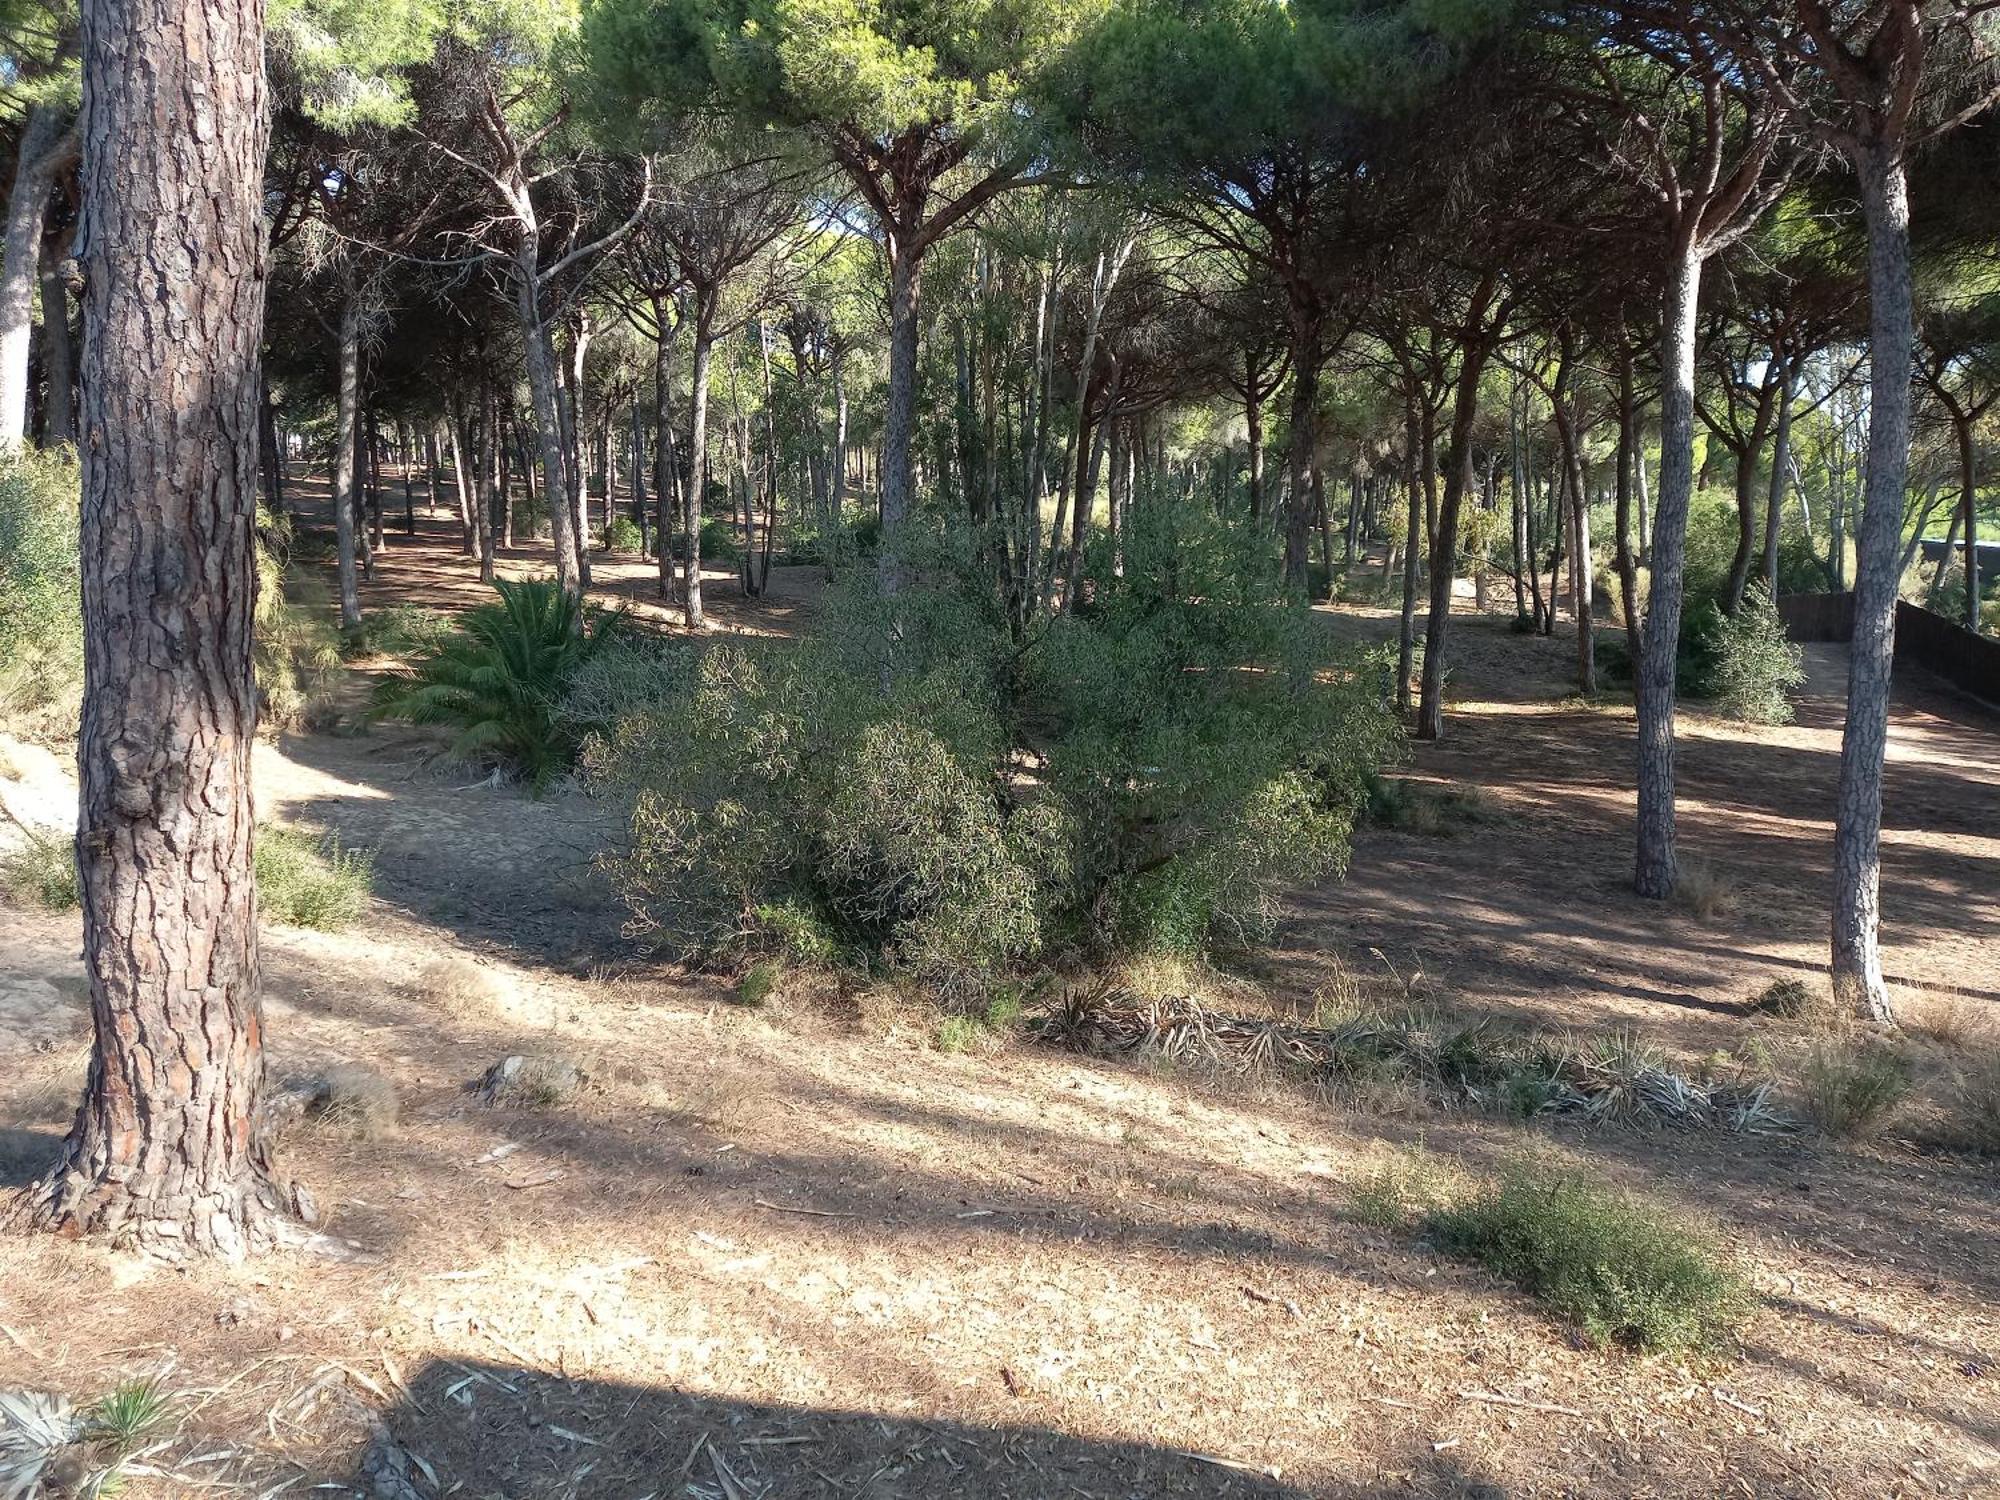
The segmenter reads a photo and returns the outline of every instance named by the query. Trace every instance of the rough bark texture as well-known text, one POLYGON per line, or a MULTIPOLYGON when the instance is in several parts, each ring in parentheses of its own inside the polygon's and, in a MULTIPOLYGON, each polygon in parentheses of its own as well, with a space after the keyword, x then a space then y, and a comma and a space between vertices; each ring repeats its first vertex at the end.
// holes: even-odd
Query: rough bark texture
POLYGON ((881 515, 885 577, 893 581, 896 576, 894 561, 902 528, 915 509, 914 442, 921 268, 916 248, 905 244, 892 256, 888 395, 885 416, 881 515))
POLYGON ((683 532, 685 555, 683 578, 684 620, 690 630, 704 627, 701 570, 701 524, 707 477, 707 420, 712 353, 711 310, 706 304, 698 314, 693 340, 689 425, 689 481, 683 507, 683 532))
POLYGON ((1674 753, 1675 682, 1684 591, 1686 532, 1693 489, 1694 387, 1697 306, 1702 268, 1702 257, 1690 250, 1679 255, 1670 270, 1670 284, 1662 318, 1661 463, 1652 534, 1650 586, 1636 689, 1638 730, 1638 805, 1634 885, 1640 895, 1660 900, 1671 894, 1676 877, 1674 753))
POLYGON ((1907 475, 1910 430, 1913 312, 1907 183, 1902 158, 1891 149, 1872 145, 1856 153, 1868 234, 1871 341, 1870 422, 1864 511, 1859 528, 1847 707, 1835 816, 1832 976, 1836 997, 1870 1020, 1894 1020, 1879 951, 1879 850, 1883 771, 1893 655, 1898 553, 1907 475))
POLYGON ((256 1127, 263 1069, 249 774, 257 705, 251 665, 259 348, 265 286, 260 201, 265 139, 260 0, 87 0, 83 7, 85 323, 82 548, 86 667, 78 847, 96 1045, 85 1093, 59 1166, 29 1192, 28 1213, 49 1228, 235 1257, 270 1242, 288 1197, 272 1181, 256 1127))

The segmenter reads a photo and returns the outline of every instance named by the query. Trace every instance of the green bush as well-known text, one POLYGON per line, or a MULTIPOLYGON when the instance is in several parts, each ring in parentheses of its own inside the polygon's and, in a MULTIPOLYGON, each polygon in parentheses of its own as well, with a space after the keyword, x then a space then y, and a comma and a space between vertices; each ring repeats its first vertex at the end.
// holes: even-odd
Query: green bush
POLYGON ((854 569, 830 590, 810 635, 799 644, 726 642, 614 653, 576 678, 567 709, 573 723, 600 726, 586 761, 600 783, 632 799, 631 842, 612 867, 641 938, 689 957, 746 950, 849 955, 924 978, 943 991, 974 990, 1053 943, 1198 952, 1217 942, 1240 943, 1265 930, 1280 885, 1340 866, 1365 773, 1389 753, 1396 735, 1362 667, 1334 659, 1319 623, 1266 586, 1245 584, 1244 536, 1162 504, 1128 530, 1125 577, 1093 559, 1089 607, 1021 646, 1013 640, 974 548, 939 534, 911 543, 911 583, 887 596, 874 569, 854 569))
POLYGON ((1830 1041, 1814 1047, 1801 1070, 1801 1090, 1806 1115, 1821 1131, 1833 1136, 1852 1138, 1870 1134, 1888 1118, 1910 1092, 1912 1081, 1909 1059, 1899 1051, 1878 1041, 1830 1041))
POLYGON ((267 919, 322 931, 339 931, 354 922, 364 910, 372 885, 373 857, 370 851, 342 847, 336 835, 317 836, 308 831, 280 825, 262 825, 257 832, 254 863, 260 910, 267 919))
POLYGON ((24 830, 26 837, 24 843, 0 858, 0 883, 14 897, 56 912, 72 910, 81 904, 80 879, 72 840, 66 836, 46 835, 24 830))
POLYGON ((1752 722, 1774 724, 1788 723, 1793 715, 1786 693, 1806 681, 1802 650, 1788 639, 1774 602, 1761 583, 1748 589, 1736 614, 1719 620, 1715 636, 1716 654, 1711 673, 1712 693, 1727 714, 1752 722))
POLYGON ((1474 1260, 1538 1297, 1598 1345, 1622 1343, 1657 1352, 1684 1352, 1713 1346, 1749 1313, 1750 1295, 1709 1235, 1648 1203, 1558 1172, 1524 1168, 1508 1174, 1499 1185, 1431 1213, 1425 1221, 1429 1234, 1442 1248, 1474 1260))
POLYGON ((617 637, 623 616, 589 609, 551 580, 499 581, 495 585, 500 601, 469 610, 446 640, 407 672, 384 680, 377 689, 374 715, 452 728, 451 755, 507 769, 538 790, 571 766, 579 744, 574 726, 558 709, 575 674, 617 637))
POLYGON ((628 516, 620 515, 615 517, 603 531, 600 544, 603 549, 614 553, 639 554, 643 551, 644 537, 637 523, 628 516))
POLYGON ((61 738, 74 735, 82 692, 83 664, 79 554, 79 475, 74 456, 66 449, 55 453, 19 452, 0 459, 0 727, 32 739, 61 738))

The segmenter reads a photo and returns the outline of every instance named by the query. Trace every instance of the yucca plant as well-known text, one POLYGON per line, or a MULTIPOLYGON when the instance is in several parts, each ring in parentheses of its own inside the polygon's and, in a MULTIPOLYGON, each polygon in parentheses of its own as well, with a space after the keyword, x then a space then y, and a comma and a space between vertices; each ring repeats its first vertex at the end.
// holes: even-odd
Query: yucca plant
POLYGON ((556 708, 573 674, 616 636, 623 624, 622 612, 607 613, 587 607, 552 580, 496 581, 499 600, 470 610, 452 634, 405 673, 386 679, 377 689, 373 716, 449 726, 456 731, 449 754, 501 767, 539 789, 570 766, 577 749, 576 735, 559 720, 556 708))

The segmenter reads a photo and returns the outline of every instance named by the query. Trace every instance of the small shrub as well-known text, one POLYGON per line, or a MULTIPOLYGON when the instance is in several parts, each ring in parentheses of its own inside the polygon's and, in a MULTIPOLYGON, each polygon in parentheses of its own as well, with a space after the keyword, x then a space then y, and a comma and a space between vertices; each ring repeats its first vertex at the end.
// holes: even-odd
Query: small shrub
POLYGON ((602 530, 601 547, 608 552, 637 555, 643 551, 644 539, 638 524, 628 516, 618 515, 602 530))
POLYGON ((1806 681, 1801 648, 1788 640, 1774 602, 1761 583, 1748 588, 1734 616, 1722 617, 1716 633, 1716 657, 1713 669, 1714 696, 1724 712, 1746 721, 1769 724, 1789 723, 1793 713, 1786 693, 1806 681))
POLYGON ((1816 992, 1803 981, 1795 977, 1786 977, 1774 981, 1750 1001, 1749 1007, 1752 1011, 1788 1020, 1801 1019, 1813 1008, 1816 1002, 1816 992))
POLYGON ((1478 786, 1443 786, 1401 777, 1387 777, 1371 774, 1364 779, 1367 797, 1365 810, 1368 821, 1377 825, 1425 835, 1453 835, 1471 826, 1501 822, 1502 818, 1489 795, 1478 786))
POLYGON ((1958 1145, 1983 1155, 2000 1155, 2000 1052, 1982 1058, 1959 1070, 1952 1081, 1953 1137, 1958 1145))
POLYGON ((336 835, 316 836, 306 830, 278 825, 265 825, 258 830, 254 865, 260 908, 266 918, 295 926, 333 932, 346 928, 362 914, 372 887, 373 851, 342 847, 336 835))
POLYGON ((394 1084, 378 1071, 365 1065, 348 1063, 333 1066, 307 1082, 306 1116, 326 1125, 346 1130, 364 1139, 375 1139, 394 1128, 399 1111, 399 1099, 394 1084))
POLYGON ((977 1019, 964 1015, 952 1015, 944 1018, 939 1025, 937 1035, 937 1046, 940 1051, 957 1054, 971 1051, 985 1039, 985 1033, 977 1019))
POLYGON ((1856 1041, 1817 1044, 1807 1058, 1800 1077, 1804 1111, 1813 1124, 1828 1135, 1852 1139, 1870 1134, 1885 1122, 1911 1091, 1910 1061, 1901 1053, 1879 1041, 1856 1041))
POLYGON ((737 1003, 749 1007, 761 1006, 776 992, 783 978, 783 968, 777 963, 765 961, 753 965, 742 974, 736 983, 734 997, 737 1003))
POLYGON ((368 612, 364 617, 358 638, 352 644, 352 653, 360 656, 409 658, 434 654, 449 641, 455 628, 452 616, 442 611, 401 602, 368 612))
POLYGON ((469 960, 459 957, 443 957, 429 961, 419 972, 414 983, 416 992, 429 1001, 454 1010, 461 1010, 490 1001, 495 996, 495 982, 489 972, 469 960))
POLYGON ((569 767, 579 746, 575 728, 558 710, 574 673, 618 636, 622 615, 592 612, 552 580, 496 581, 500 601, 470 610, 444 642, 405 673, 385 680, 378 686, 374 715, 447 726, 455 732, 448 752, 459 758, 497 765, 523 777, 538 790, 569 767))
POLYGON ((1353 1193, 1352 1206, 1358 1219, 1374 1227, 1384 1229, 1405 1229, 1441 1210, 1464 1188, 1464 1175, 1456 1166, 1442 1161, 1420 1145, 1398 1152, 1389 1162, 1373 1171, 1353 1193))
POLYGON ((1678 908, 1702 921, 1726 920, 1736 913, 1739 891, 1734 879, 1704 858, 1682 860, 1671 897, 1678 908))
POLYGON ((838 961, 841 954, 839 937, 828 917, 803 899, 786 898, 759 904, 754 913, 756 921, 768 940, 782 956, 797 964, 811 966, 828 966, 838 961))
POLYGON ((1948 1050, 1963 1051, 1986 1042, 1991 1037, 1991 1026, 1978 1006, 1962 998, 1934 998, 1922 1002, 1900 1018, 1904 1029, 1948 1050))
POLYGON ((54 912, 73 910, 81 904, 80 878, 76 863, 73 843, 68 838, 25 830, 24 843, 0 857, 0 882, 15 899, 32 903, 54 912))
POLYGON ((1712 1346, 1741 1321, 1750 1308, 1746 1289, 1709 1236, 1645 1201, 1547 1169, 1519 1168, 1499 1184, 1427 1216, 1426 1229, 1442 1248, 1476 1261, 1540 1299, 1597 1345, 1628 1344, 1651 1352, 1687 1352, 1712 1346))
POLYGON ((85 1418, 85 1435, 107 1444, 115 1458, 123 1459, 147 1440, 171 1427, 173 1416, 173 1397, 159 1377, 124 1382, 92 1404, 85 1418))

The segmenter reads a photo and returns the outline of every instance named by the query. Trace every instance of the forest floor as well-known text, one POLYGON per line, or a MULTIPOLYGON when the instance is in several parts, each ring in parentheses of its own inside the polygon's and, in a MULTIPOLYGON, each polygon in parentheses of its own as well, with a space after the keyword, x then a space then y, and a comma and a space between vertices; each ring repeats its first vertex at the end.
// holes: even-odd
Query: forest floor
MULTIPOLYGON (((646 964, 620 942, 618 908, 589 861, 607 834, 605 809, 572 790, 538 801, 434 760, 431 740, 385 728, 284 738, 259 748, 261 811, 377 849, 377 894, 363 923, 337 935, 268 926, 263 950, 272 1070, 281 1077, 364 1063, 392 1081, 400 1118, 379 1132, 304 1125, 285 1140, 282 1169, 310 1186, 352 1259, 276 1255, 237 1268, 168 1266, 86 1245, 0 1236, 0 1383, 91 1397, 130 1377, 160 1375, 180 1422, 132 1483, 141 1495, 401 1494, 366 1472, 372 1435, 386 1429, 413 1458, 419 1495, 734 1500, 829 1497, 1974 1495, 2000 1488, 2000 1183, 1992 1168, 1925 1145, 1921 1109, 1874 1142, 1515 1125, 1454 1112, 1338 1109, 1280 1086, 1249 1087, 1012 1043, 964 1055, 937 1051, 927 1017, 881 1004, 783 994, 751 1010, 722 981, 646 964), (1535 1303, 1486 1274, 1356 1218, 1352 1188, 1417 1140, 1484 1170, 1531 1151, 1714 1219, 1746 1265, 1760 1304, 1737 1349, 1696 1363, 1583 1349, 1535 1303), (587 1085, 555 1108, 485 1105, 466 1086, 500 1058, 544 1051, 581 1064, 587 1085)), ((1298 893, 1268 964, 1239 982, 1247 1003, 1302 1010, 1343 975, 1547 1024, 1638 1029, 1681 1055, 1801 1044, 1745 1009, 1771 978, 1819 968, 1842 681, 1837 653, 1816 649, 1797 725, 1755 730, 1690 713, 1681 734, 1684 836, 1737 890, 1708 920, 1628 896, 1631 710, 1568 696, 1568 642, 1515 635, 1493 615, 1458 623, 1449 739, 1417 750, 1411 776, 1484 791, 1485 816, 1443 835, 1364 829, 1346 879, 1298 893)), ((2000 1009, 2000 716, 1936 687, 1903 683, 1892 723, 1884 850, 1888 964, 1929 1036, 1964 1040, 2000 1009)), ((59 1142, 88 1054, 77 917, 0 907, 0 1185, 27 1182, 59 1142)), ((415 542, 392 538, 370 601, 436 602, 441 580, 471 599, 444 517, 424 517, 415 542)), ((719 626, 782 631, 813 585, 803 569, 750 608, 716 575, 719 626)), ((17 745, 5 793, 61 822, 62 767, 17 745)), ((1386 612, 1343 606, 1333 626, 1361 640, 1395 628, 1386 612)), ((643 567, 599 571, 639 593, 643 567)))

